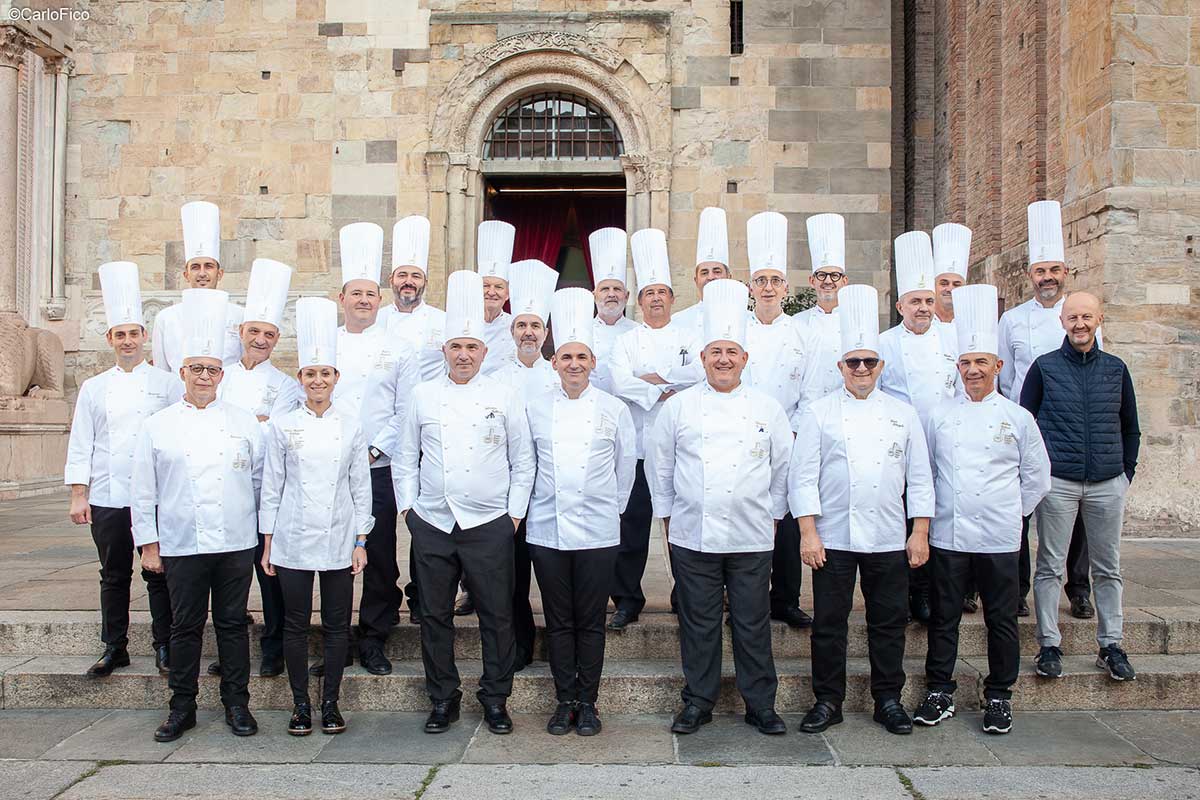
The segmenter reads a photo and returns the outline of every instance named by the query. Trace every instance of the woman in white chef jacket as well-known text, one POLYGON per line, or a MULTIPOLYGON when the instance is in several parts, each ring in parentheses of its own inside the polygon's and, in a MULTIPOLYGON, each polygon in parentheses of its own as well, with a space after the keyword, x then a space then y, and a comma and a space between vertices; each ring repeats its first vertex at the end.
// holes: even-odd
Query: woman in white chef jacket
POLYGON ((337 706, 348 643, 354 577, 367 565, 366 538, 375 523, 371 513, 372 494, 366 440, 356 417, 339 413, 329 400, 339 377, 336 367, 337 311, 334 302, 319 298, 303 298, 297 301, 298 377, 307 401, 297 409, 269 421, 259 520, 265 542, 262 563, 268 574, 278 576, 284 599, 284 657, 295 706, 287 731, 300 737, 312 733, 312 710, 308 693, 308 629, 311 616, 314 575, 319 580, 325 669, 320 713, 322 733, 339 734, 347 728, 337 706))

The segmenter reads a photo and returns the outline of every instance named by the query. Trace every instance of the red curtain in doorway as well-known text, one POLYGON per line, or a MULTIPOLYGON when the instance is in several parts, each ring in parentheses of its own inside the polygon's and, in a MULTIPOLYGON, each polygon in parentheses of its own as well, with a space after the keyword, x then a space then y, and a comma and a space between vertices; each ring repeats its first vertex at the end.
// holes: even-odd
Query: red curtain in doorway
POLYGON ((539 197, 527 196, 514 203, 496 204, 495 210, 496 218, 512 224, 516 229, 513 253, 513 262, 528 259, 538 259, 552 267, 556 267, 570 205, 560 196, 539 197))

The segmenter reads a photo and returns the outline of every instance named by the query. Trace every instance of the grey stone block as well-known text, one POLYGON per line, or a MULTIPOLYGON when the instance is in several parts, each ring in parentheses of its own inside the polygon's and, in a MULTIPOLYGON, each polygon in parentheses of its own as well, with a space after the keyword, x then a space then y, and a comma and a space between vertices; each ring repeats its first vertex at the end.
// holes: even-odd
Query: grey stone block
MULTIPOLYGON (((844 168, 831 171, 830 178, 830 189, 833 194, 886 194, 891 192, 891 172, 887 169, 844 168)), ((867 237, 850 237, 854 238, 869 238, 867 237)))
POLYGON ((699 108, 701 105, 701 91, 699 87, 692 86, 690 87, 672 87, 671 92, 671 105, 672 109, 686 109, 699 108))
POLYGON ((823 31, 823 41, 828 44, 838 45, 843 44, 891 44, 891 33, 890 26, 871 28, 856 28, 826 27, 823 31))
POLYGON ((0 761, 0 786, 6 787, 6 793, 20 791, 19 797, 23 800, 50 800, 61 796, 61 792, 85 775, 90 773, 97 767, 93 762, 49 763, 41 761, 0 761))
POLYGON ((393 70, 398 71, 402 71, 407 63, 428 63, 430 59, 430 48, 416 49, 411 49, 397 48, 393 50, 393 70))
MULTIPOLYGON (((852 213, 843 215, 846 220, 846 234, 848 239, 870 240, 875 239, 885 241, 891 238, 891 215, 887 213, 852 213)), ((977 626, 966 630, 968 635, 979 632, 977 626)), ((923 652, 926 644, 922 641, 915 652, 923 652)), ((834 170, 831 176, 836 176, 838 171, 834 170)), ((960 636, 960 648, 964 638, 960 636)), ((841 193, 836 189, 833 193, 841 193)), ((906 652, 914 653, 913 649, 906 652)))
POLYGON ((575 735, 553 736, 545 731, 546 715, 519 714, 514 717, 514 736, 492 736, 484 729, 471 743, 463 759, 464 763, 512 764, 566 763, 581 764, 635 764, 673 763, 675 759, 670 723, 665 715, 605 715, 603 697, 600 706, 603 729, 601 735, 589 739, 575 735))
POLYGON ((890 59, 878 58, 812 58, 812 70, 811 83, 815 86, 889 86, 891 82, 892 63, 890 59))
POLYGON ((776 91, 776 108, 783 109, 825 110, 844 109, 854 109, 857 99, 855 89, 846 87, 780 86, 776 91))
MULTIPOLYGON (((89 727, 63 740, 41 757, 50 760, 76 760, 161 762, 186 743, 184 738, 172 743, 160 743, 153 740, 152 733, 166 718, 166 710, 155 709, 151 710, 122 710, 112 711, 89 727)), ((197 712, 197 726, 204 726, 219 717, 216 710, 202 710, 197 712)))
POLYGON ((819 130, 818 121, 818 112, 810 111, 770 110, 768 117, 768 139, 772 141, 791 141, 795 142, 812 141, 817 139, 819 130))
POLYGON ((844 14, 840 23, 849 28, 890 28, 891 22, 892 0, 843 0, 844 14))
POLYGON ((1156 759, 1176 764, 1200 765, 1200 714, 1189 711, 1127 711, 1123 712, 1100 712, 1095 715, 1098 720, 1115 731, 1126 740, 1156 759))
POLYGON ((743 19, 746 29, 759 28, 790 27, 793 23, 792 19, 794 0, 755 0, 744 5, 743 19))
POLYGON ((37 758, 67 737, 91 725, 105 715, 107 711, 91 709, 8 709, 0 712, 0 758, 7 759, 37 758))
POLYGON ((793 15, 793 25, 800 27, 826 28, 843 24, 845 9, 845 0, 801 0, 794 4, 793 15))
POLYGON ((919 766, 970 765, 994 765, 1000 763, 982 741, 972 735, 968 729, 978 728, 978 721, 963 719, 961 714, 931 729, 918 725, 911 736, 897 736, 889 734, 866 713, 850 715, 844 724, 830 728, 824 735, 837 757, 838 763, 850 765, 915 765, 919 766))
POLYGON ((391 163, 393 164, 397 162, 397 142, 394 140, 370 140, 365 143, 365 157, 366 163, 391 163))
POLYGON ((282 238, 282 219, 276 218, 261 219, 257 218, 244 218, 238 220, 236 236, 240 240, 248 239, 253 240, 277 240, 282 238))
POLYGON ((730 60, 728 56, 693 56, 687 58, 686 74, 687 78, 686 83, 690 86, 718 85, 725 86, 729 85, 730 67, 730 60))
POLYGON ((749 160, 749 143, 744 141, 718 141, 713 144, 713 162, 719 166, 741 166, 747 164, 749 160))
POLYGON ((775 167, 774 176, 773 190, 780 193, 823 194, 830 192, 830 170, 821 168, 775 167))
POLYGON ((890 114, 887 110, 869 111, 820 111, 819 140, 827 142, 890 142, 890 114))
MULTIPOLYGON (((931 800, 957 800, 961 798, 986 796, 990 800, 1023 800, 1052 793, 1056 800, 1092 800, 1097 797, 1114 797, 1195 798, 1197 773, 1193 770, 1170 767, 1157 767, 1152 769, 1124 768, 1035 767, 1018 769, 1003 767, 969 767, 958 769, 911 769, 903 772, 913 785, 913 795, 931 800)), ((1010 735, 999 738, 1011 740, 1017 737, 1010 735)))
POLYGON ((769 60, 768 71, 768 80, 771 85, 778 86, 805 86, 810 84, 811 78, 811 60, 804 58, 792 58, 774 57, 769 60))
POLYGON ((703 727, 697 734, 677 737, 678 762, 685 764, 734 766, 739 765, 824 765, 833 763, 834 757, 824 737, 801 734, 798 727, 803 715, 791 714, 783 716, 790 732, 784 736, 762 736, 746 724, 742 715, 716 715, 712 723, 703 727))
POLYGON ((1002 766, 1023 767, 1041 765, 1093 765, 1116 766, 1154 763, 1154 759, 1100 722, 1093 714, 1062 712, 1047 713, 1027 712, 1018 692, 1014 697, 1014 731, 1008 736, 993 736, 982 732, 982 716, 977 713, 966 714, 963 721, 968 737, 986 745, 1002 766))
POLYGON ((259 732, 251 737, 236 737, 230 731, 222 714, 216 714, 209 720, 184 736, 182 745, 166 759, 166 763, 266 763, 270 764, 305 763, 312 761, 333 738, 319 733, 305 737, 296 737, 286 733, 291 711, 279 710, 266 710, 255 708, 254 713, 259 725, 259 732))
POLYGON ((759 28, 747 30, 746 35, 746 41, 750 44, 787 44, 820 43, 822 39, 822 30, 818 27, 776 27, 774 28, 759 28))
POLYGON ((338 37, 343 35, 343 23, 338 22, 334 23, 318 23, 318 35, 328 37, 338 37))
POLYGON ((868 151, 866 143, 840 142, 813 142, 808 144, 808 162, 811 166, 828 168, 833 169, 853 167, 866 167, 868 163, 868 151))
POLYGON ((350 735, 336 736, 325 746, 314 761, 323 763, 442 764, 460 761, 472 739, 478 733, 481 719, 470 699, 464 699, 464 712, 459 722, 454 724, 447 732, 436 736, 425 735, 422 728, 428 712, 376 712, 368 711, 344 712, 350 735))
MULTIPOLYGON (((396 208, 394 195, 332 195, 332 216, 335 226, 351 222, 367 220, 394 220, 396 208)), ((335 235, 334 240, 336 244, 337 237, 335 235)))

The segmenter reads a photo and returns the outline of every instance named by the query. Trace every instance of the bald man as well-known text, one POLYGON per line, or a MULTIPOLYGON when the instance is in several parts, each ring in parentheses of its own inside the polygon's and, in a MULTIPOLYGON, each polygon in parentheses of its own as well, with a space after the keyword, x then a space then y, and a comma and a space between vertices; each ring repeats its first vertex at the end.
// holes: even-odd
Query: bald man
POLYGON ((1051 490, 1036 508, 1038 547, 1034 584, 1038 642, 1037 675, 1048 678, 1062 677, 1061 636, 1058 625, 1058 600, 1063 580, 1068 548, 1077 516, 1084 520, 1098 621, 1097 636, 1099 651, 1096 665, 1118 681, 1134 680, 1135 674, 1121 645, 1123 632, 1122 587, 1119 558, 1125 496, 1135 473, 1140 437, 1133 383, 1126 364, 1114 355, 1101 351, 1096 333, 1104 318, 1101 300, 1084 291, 1068 295, 1060 316, 1066 334, 1060 349, 1037 357, 1026 376, 1019 402, 1037 419, 1051 462, 1051 490))

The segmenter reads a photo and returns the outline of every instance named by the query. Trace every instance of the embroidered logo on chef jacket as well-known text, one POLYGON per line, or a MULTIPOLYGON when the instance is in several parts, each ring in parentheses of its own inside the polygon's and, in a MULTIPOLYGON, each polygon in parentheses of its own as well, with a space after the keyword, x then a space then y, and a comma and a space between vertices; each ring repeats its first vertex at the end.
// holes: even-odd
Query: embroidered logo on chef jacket
POLYGON ((1015 444, 1016 439, 1012 432, 1012 427, 1010 423, 1006 421, 1002 421, 999 426, 999 429, 993 438, 993 442, 1007 444, 1015 444))
POLYGON ((758 459, 766 458, 769 454, 770 450, 770 435, 767 429, 767 423, 762 421, 754 421, 754 425, 756 433, 756 437, 754 446, 750 452, 751 457, 758 459))
POLYGON ((904 448, 899 442, 893 442, 887 452, 888 456, 894 461, 899 461, 904 455, 904 448))
POLYGON ((235 436, 232 437, 234 450, 231 465, 233 470, 241 472, 248 471, 250 467, 251 459, 251 448, 250 443, 246 438, 235 436))
POLYGON ((284 432, 287 437, 287 447, 291 450, 300 450, 304 445, 303 428, 285 428, 284 432))
POLYGON ((595 435, 605 438, 610 438, 614 436, 616 431, 616 422, 609 414, 601 414, 596 423, 594 430, 595 435))
POLYGON ((395 355, 389 348, 382 348, 378 354, 373 369, 378 370, 387 370, 391 368, 395 362, 395 355))
POLYGON ((482 443, 486 445, 498 445, 504 441, 505 414, 501 409, 493 407, 485 407, 486 414, 484 418, 487 425, 487 430, 482 439, 482 443))
POLYGON ((272 406, 278 396, 279 386, 270 384, 269 384, 264 388, 263 405, 268 407, 272 406))
POLYGON ((896 428, 906 428, 903 422, 899 420, 894 418, 890 418, 889 420, 892 426, 896 428))

